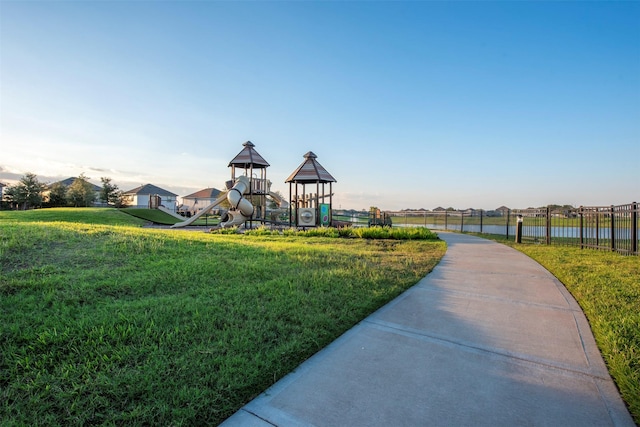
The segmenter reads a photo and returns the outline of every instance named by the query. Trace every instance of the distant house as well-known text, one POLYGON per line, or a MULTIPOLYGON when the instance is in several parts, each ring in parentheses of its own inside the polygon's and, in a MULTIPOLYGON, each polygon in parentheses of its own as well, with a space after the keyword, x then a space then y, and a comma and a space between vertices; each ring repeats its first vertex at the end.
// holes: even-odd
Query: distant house
POLYGON ((123 192, 123 200, 126 205, 130 207, 145 208, 151 208, 159 206, 164 206, 165 208, 175 212, 176 208, 177 195, 169 191, 151 184, 147 184, 135 188, 125 192, 123 192))
POLYGON ((509 208, 505 206, 502 206, 494 210, 497 212, 499 216, 506 216, 509 214, 510 210, 509 208))
POLYGON ((219 198, 222 193, 221 190, 214 188, 206 188, 189 195, 182 197, 182 204, 179 209, 180 212, 194 214, 206 207, 219 198))
MULTIPOLYGON (((78 178, 76 177, 69 177, 69 178, 47 185, 45 189, 42 194, 44 202, 48 202, 49 200, 50 192, 54 185, 59 184, 67 188, 73 184, 78 178)), ((87 182, 93 187, 91 187, 95 194, 95 198, 94 205, 100 205, 100 194, 102 189, 101 187, 88 181, 87 182)))
MULTIPOLYGON (((71 177, 64 180, 59 181, 51 184, 47 187, 50 187, 56 184, 60 184, 66 187, 68 187, 79 177, 71 177)), ((93 190, 98 192, 101 191, 101 187, 88 181, 92 186, 93 190)))

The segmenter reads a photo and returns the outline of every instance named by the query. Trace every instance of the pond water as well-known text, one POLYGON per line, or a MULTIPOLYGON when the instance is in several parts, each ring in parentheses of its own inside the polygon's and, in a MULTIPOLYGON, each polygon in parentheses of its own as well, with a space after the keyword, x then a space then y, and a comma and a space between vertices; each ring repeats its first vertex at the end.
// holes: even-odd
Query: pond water
MULTIPOLYGON (((516 225, 484 225, 469 225, 465 224, 462 231, 509 236, 515 236, 516 230, 516 225)), ((580 238, 580 227, 551 227, 551 238, 580 238)), ((611 230, 607 228, 600 228, 596 237, 596 228, 586 228, 582 231, 584 239, 609 239, 611 236, 611 230)), ((523 237, 546 237, 546 227, 542 226, 523 226, 523 237)), ((442 230, 461 231, 461 224, 448 224, 445 229, 445 224, 427 224, 427 228, 435 230, 442 230)), ((630 239, 630 230, 626 229, 615 229, 615 235, 616 239, 630 239)), ((421 225, 397 225, 400 226, 423 226, 421 225)))

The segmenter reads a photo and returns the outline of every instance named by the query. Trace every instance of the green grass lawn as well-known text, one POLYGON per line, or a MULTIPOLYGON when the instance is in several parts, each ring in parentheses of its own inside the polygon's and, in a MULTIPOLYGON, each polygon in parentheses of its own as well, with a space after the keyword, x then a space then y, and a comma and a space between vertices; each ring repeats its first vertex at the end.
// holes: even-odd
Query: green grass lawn
POLYGON ((335 338, 423 277, 437 264, 446 249, 443 241, 311 237, 306 235, 214 234, 176 230, 159 230, 140 228, 144 221, 113 209, 51 209, 22 212, 0 212, 0 416, 3 425, 216 425, 335 338))
POLYGON ((640 425, 640 258, 636 256, 625 256, 612 252, 586 249, 582 250, 576 247, 532 244, 516 244, 500 236, 491 236, 494 240, 508 244, 534 259, 546 268, 563 283, 580 305, 588 320, 599 348, 610 373, 617 385, 634 418, 635 422, 640 425))

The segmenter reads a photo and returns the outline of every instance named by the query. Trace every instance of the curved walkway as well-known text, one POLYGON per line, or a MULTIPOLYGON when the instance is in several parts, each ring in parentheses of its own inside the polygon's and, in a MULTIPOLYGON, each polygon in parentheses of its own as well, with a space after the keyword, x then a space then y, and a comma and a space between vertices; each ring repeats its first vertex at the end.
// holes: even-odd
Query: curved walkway
POLYGON ((560 282, 539 264, 514 249, 485 239, 452 233, 439 233, 448 245, 447 253, 436 268, 416 285, 357 325, 222 423, 223 427, 244 426, 542 426, 631 426, 635 425, 606 369, 585 317, 576 302, 560 282))

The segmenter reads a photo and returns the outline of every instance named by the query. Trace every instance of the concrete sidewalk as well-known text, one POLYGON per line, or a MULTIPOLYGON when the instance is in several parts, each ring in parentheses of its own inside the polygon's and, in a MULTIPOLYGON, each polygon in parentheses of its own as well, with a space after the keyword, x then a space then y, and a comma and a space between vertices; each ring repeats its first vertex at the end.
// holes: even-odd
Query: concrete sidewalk
POLYGON ((438 233, 448 243, 448 251, 438 266, 416 285, 357 325, 222 423, 224 427, 245 426, 513 426, 635 426, 606 369, 587 322, 577 303, 558 280, 537 263, 514 249, 481 238, 451 233, 438 233))

